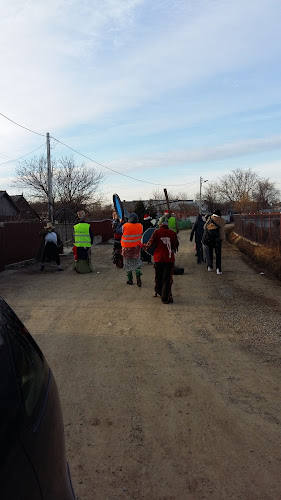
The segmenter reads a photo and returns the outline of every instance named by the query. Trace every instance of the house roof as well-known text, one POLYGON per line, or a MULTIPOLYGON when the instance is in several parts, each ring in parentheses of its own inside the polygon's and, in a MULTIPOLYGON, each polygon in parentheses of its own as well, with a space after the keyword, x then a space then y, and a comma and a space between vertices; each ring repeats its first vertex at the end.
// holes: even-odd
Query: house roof
POLYGON ((11 196, 9 196, 7 192, 2 190, 0 190, 0 198, 2 197, 6 197, 9 202, 13 207, 16 211, 20 213, 20 210, 16 204, 13 200, 11 196))
POLYGON ((22 218, 32 218, 32 219, 36 218, 40 220, 40 216, 37 213, 30 205, 23 195, 11 195, 10 197, 19 210, 21 214, 22 218))

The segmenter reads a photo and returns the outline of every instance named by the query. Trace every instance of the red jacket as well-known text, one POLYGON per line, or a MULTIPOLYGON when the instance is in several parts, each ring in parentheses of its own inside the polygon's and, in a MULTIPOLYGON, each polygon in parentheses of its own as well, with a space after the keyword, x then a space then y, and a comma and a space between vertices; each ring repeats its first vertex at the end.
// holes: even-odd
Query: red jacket
POLYGON ((147 245, 148 246, 155 246, 155 250, 153 256, 154 262, 163 262, 165 263, 174 262, 175 260, 174 252, 178 249, 178 239, 177 234, 173 231, 167 228, 161 228, 154 231, 147 245))

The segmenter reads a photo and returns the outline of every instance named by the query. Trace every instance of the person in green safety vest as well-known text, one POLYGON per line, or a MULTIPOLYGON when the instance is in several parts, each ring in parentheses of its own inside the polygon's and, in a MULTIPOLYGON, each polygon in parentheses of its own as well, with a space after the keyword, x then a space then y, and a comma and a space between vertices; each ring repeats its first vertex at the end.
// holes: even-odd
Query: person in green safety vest
POLYGON ((91 246, 93 242, 93 235, 90 224, 85 221, 86 216, 85 212, 82 210, 77 213, 78 219, 77 224, 74 225, 74 245, 73 250, 75 258, 73 269, 78 273, 82 274, 92 272, 91 257, 91 246))
POLYGON ((168 221, 168 227, 169 229, 174 231, 177 235, 179 232, 179 228, 177 220, 173 212, 169 212, 167 209, 165 212, 164 210, 164 215, 160 218, 159 223, 159 227, 165 220, 168 221), (171 215, 169 214, 171 213, 171 215))

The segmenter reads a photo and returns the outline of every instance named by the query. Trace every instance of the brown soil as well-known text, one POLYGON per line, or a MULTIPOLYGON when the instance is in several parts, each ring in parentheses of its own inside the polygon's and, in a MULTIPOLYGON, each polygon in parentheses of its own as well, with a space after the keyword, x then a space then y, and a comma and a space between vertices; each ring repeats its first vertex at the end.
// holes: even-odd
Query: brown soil
POLYGON ((41 274, 35 265, 0 274, 1 295, 13 307, 42 349, 56 377, 64 414, 67 454, 78 500, 127 500, 250 499, 281 499, 280 394, 281 343, 280 307, 281 303, 280 282, 270 279, 245 263, 236 247, 226 242, 223 247, 223 275, 217 275, 196 262, 194 244, 189 242, 189 231, 181 231, 180 236, 180 250, 176 257, 177 264, 185 268, 184 275, 174 277, 174 304, 164 305, 159 298, 153 298, 154 274, 153 266, 145 264, 143 268, 143 287, 127 286, 125 272, 113 266, 111 259, 112 245, 94 246, 92 257, 94 273, 81 276, 72 271, 72 256, 62 258, 64 272, 59 274, 53 266, 41 274))

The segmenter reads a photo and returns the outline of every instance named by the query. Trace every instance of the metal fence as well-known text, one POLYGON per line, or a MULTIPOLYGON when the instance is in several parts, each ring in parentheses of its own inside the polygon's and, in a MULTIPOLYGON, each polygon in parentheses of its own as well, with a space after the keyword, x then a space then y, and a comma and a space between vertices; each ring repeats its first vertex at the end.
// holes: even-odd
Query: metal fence
MULTIPOLYGON (((0 225, 0 272, 4 270, 6 266, 16 263, 35 258, 43 237, 38 234, 44 227, 46 223, 40 222, 32 223, 10 222, 2 222, 0 225)), ((94 236, 102 236, 102 242, 106 242, 113 237, 112 220, 104 220, 102 221, 89 221, 94 236)), ((63 224, 55 224, 55 229, 59 234, 61 239, 65 247, 73 246, 73 224, 63 224)))
POLYGON ((236 233, 250 240, 270 247, 274 247, 281 251, 281 213, 266 213, 261 214, 250 214, 234 215, 234 229, 236 233))

